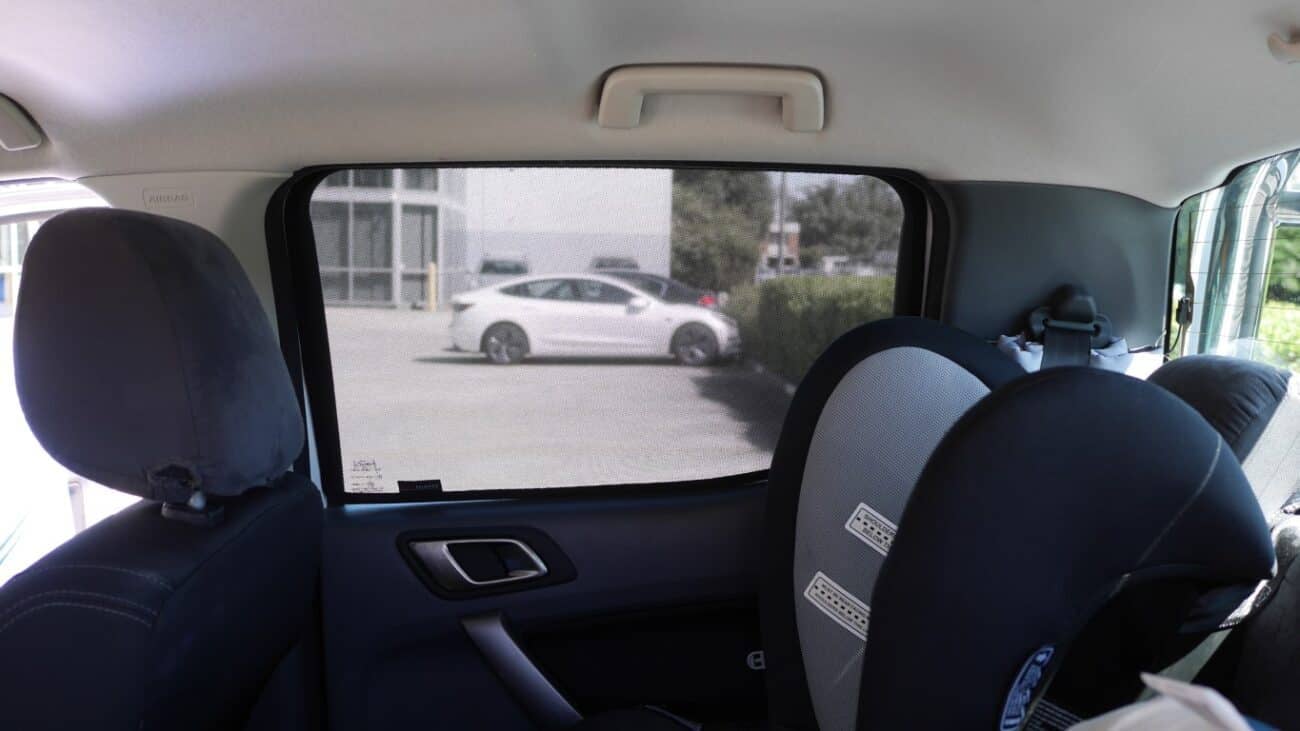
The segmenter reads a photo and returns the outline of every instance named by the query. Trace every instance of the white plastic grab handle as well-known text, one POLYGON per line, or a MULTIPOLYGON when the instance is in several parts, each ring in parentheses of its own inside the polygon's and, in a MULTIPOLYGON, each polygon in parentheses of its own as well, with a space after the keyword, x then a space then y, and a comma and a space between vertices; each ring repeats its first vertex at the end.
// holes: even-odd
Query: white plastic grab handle
POLYGON ((599 103, 598 124, 606 128, 629 129, 639 126, 644 97, 650 94, 713 94, 775 96, 782 99, 784 127, 793 132, 819 132, 824 127, 824 100, 821 80, 812 71, 761 67, 690 65, 650 65, 623 67, 615 70, 606 77, 599 103))
POLYGON ((41 132, 19 106, 7 97, 0 95, 0 151, 15 152, 33 149, 39 146, 43 140, 41 132))

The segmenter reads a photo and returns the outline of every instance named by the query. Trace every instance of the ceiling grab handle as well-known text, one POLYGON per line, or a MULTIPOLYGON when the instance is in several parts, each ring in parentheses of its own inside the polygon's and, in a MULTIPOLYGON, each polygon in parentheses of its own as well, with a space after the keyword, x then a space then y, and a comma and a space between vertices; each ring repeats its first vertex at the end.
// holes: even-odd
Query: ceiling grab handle
POLYGON ((598 124, 604 128, 629 129, 639 127, 644 97, 653 94, 705 94, 771 96, 781 98, 784 127, 793 132, 820 132, 824 125, 824 94, 821 80, 815 73, 806 70, 748 66, 674 65, 623 66, 609 73, 605 79, 598 107, 598 124))
POLYGON ((25 111, 14 100, 0 94, 0 150, 7 152, 16 152, 34 149, 40 146, 43 140, 43 136, 40 130, 25 111))

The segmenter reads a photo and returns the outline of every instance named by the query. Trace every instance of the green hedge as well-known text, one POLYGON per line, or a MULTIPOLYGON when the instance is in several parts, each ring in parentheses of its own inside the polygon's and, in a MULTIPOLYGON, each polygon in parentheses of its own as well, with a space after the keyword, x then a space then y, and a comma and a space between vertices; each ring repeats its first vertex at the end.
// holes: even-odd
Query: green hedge
POLYGON ((771 279, 757 286, 741 287, 731 293, 726 311, 738 321, 745 355, 794 383, 799 382, 818 355, 841 334, 862 323, 890 316, 893 311, 894 277, 812 276, 790 276, 771 279))
POLYGON ((1293 371, 1300 371, 1300 306, 1284 302, 1270 301, 1263 310, 1258 335, 1266 352, 1266 357, 1293 371))

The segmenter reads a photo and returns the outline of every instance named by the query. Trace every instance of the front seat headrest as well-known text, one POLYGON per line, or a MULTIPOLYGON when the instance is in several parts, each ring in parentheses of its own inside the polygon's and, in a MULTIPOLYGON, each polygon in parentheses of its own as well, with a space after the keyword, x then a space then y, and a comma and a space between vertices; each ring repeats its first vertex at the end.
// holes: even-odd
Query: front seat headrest
POLYGON ((1245 460, 1255 445, 1286 395, 1290 374, 1266 364, 1239 358, 1214 355, 1192 355, 1170 361, 1152 373, 1148 380, 1174 393, 1200 413, 1223 437, 1239 460, 1245 460))
POLYGON ((109 209, 78 209, 55 216, 38 229, 26 255, 14 331, 15 376, 21 405, 35 436, 50 455, 73 472, 118 490, 158 501, 184 503, 197 489, 208 495, 231 496, 265 484, 284 473, 303 447, 304 433, 296 397, 277 340, 253 288, 231 251, 212 233, 189 223, 146 213, 109 209))
MULTIPOLYGON (((859 697, 858 728, 1017 728, 1072 651, 1095 651, 1108 637, 1095 633, 1071 646, 1109 604, 1135 592, 1144 595, 1132 615, 1116 625, 1138 637, 1181 632, 1216 591, 1233 595, 1212 607, 1225 615, 1272 570, 1273 554, 1269 530, 1239 464, 1218 434, 1186 404, 1162 389, 1130 377, 1094 369, 1066 367, 1029 375, 991 393, 961 418, 933 452, 906 507, 874 591, 859 697)), ((1223 617, 1194 618, 1213 629, 1223 617)), ((1137 653, 1132 644, 1118 644, 1115 653, 1137 653)))
POLYGON ((1266 364, 1238 358, 1213 355, 1190 355, 1170 361, 1152 373, 1148 380, 1167 389, 1198 411, 1223 437, 1241 462, 1266 515, 1274 516, 1300 487, 1297 471, 1300 467, 1300 451, 1297 447, 1297 438, 1300 434, 1300 394, 1289 373, 1266 364))

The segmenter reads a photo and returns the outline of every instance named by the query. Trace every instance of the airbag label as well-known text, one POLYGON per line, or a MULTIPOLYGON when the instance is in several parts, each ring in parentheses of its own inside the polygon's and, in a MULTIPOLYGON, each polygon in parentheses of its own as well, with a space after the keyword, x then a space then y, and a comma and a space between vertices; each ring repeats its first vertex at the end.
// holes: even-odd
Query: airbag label
POLYGON ((838 624, 863 641, 866 640, 870 610, 868 606, 821 572, 818 571, 804 592, 804 597, 838 624))
POLYGON ((897 528, 895 524, 879 513, 864 503, 860 503, 854 511, 845 525, 846 529, 882 555, 886 555, 892 545, 897 528))

